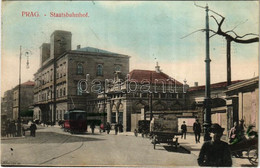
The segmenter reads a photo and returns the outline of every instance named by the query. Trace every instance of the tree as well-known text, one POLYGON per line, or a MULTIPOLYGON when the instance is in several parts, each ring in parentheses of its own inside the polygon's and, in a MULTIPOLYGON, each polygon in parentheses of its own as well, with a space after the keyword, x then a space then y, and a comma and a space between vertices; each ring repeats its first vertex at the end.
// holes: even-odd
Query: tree
MULTIPOLYGON (((223 31, 222 28, 222 26, 225 20, 225 17, 210 9, 208 10, 220 17, 220 21, 213 15, 210 16, 214 19, 218 26, 216 30, 209 29, 209 31, 213 32, 214 34, 210 36, 210 38, 216 35, 219 35, 225 37, 227 42, 227 52, 226 56, 227 60, 227 84, 230 85, 231 83, 231 42, 234 42, 243 44, 247 44, 252 43, 259 42, 259 34, 249 33, 243 35, 239 35, 233 30, 236 28, 241 24, 236 25, 233 29, 227 31, 223 31), (250 38, 246 38, 249 36, 251 36, 250 38)), ((184 38, 196 32, 201 31, 206 31, 205 29, 202 29, 195 31, 181 38, 184 38)), ((198 7, 206 9, 207 8, 197 5, 194 1, 194 5, 198 7)))

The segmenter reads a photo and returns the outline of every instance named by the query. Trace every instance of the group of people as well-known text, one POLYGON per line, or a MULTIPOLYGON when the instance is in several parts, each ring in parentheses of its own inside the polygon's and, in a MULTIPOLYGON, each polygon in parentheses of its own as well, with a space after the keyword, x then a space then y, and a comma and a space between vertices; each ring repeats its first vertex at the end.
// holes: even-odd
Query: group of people
MULTIPOLYGON (((198 119, 197 118, 193 125, 193 129, 195 137, 195 139, 196 143, 200 143, 201 126, 201 124, 200 124, 198 119)), ((181 126, 181 130, 182 136, 180 137, 186 139, 187 127, 186 123, 185 122, 184 120, 183 123, 181 126)))
POLYGON ((7 120, 6 124, 5 128, 6 126, 5 131, 5 135, 8 137, 15 137, 17 133, 17 130, 15 121, 13 121, 7 120))
MULTIPOLYGON (((99 129, 100 127, 100 134, 101 132, 106 130, 107 132, 107 134, 109 134, 111 130, 112 127, 110 123, 108 121, 105 126, 103 123, 101 123, 99 129)), ((123 127, 122 123, 115 123, 114 127, 115 131, 115 135, 119 134, 117 133, 119 132, 123 132, 123 127)), ((90 126, 92 133, 93 134, 94 134, 95 126, 95 124, 93 123, 91 123, 90 126)))

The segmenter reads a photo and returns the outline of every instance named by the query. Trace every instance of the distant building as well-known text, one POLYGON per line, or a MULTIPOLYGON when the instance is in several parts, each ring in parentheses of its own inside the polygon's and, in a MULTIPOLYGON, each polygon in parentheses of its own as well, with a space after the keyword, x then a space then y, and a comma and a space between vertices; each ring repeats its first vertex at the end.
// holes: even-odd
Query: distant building
POLYGON ((13 90, 9 90, 5 92, 3 98, 2 96, 1 105, 1 115, 6 115, 6 118, 12 120, 13 120, 13 90))
POLYGON ((86 90, 86 79, 90 83, 92 90, 95 90, 95 87, 103 86, 105 79, 114 79, 114 72, 121 71, 122 75, 126 76, 129 71, 129 56, 115 53, 91 47, 82 48, 79 46, 74 50, 71 49, 71 40, 72 36, 71 32, 65 31, 57 30, 52 33, 50 43, 46 43, 42 44, 40 53, 41 55, 40 67, 34 75, 36 84, 34 91, 34 115, 35 119, 38 119, 43 122, 50 122, 54 124, 58 121, 63 119, 65 111, 75 108, 86 110, 89 113, 98 112, 95 108, 95 103, 97 103, 97 93, 91 91, 87 93, 86 90), (91 100, 88 105, 87 100, 91 100))
POLYGON ((149 70, 134 70, 130 72, 127 78, 119 72, 115 74, 114 82, 111 86, 107 88, 105 96, 102 92, 99 96, 100 102, 99 100, 98 108, 101 111, 105 110, 107 113, 107 121, 113 124, 116 123, 122 123, 125 131, 133 131, 137 126, 138 120, 144 120, 144 118, 150 119, 150 110, 156 115, 161 112, 166 111, 181 110, 186 109, 185 102, 186 90, 188 89, 188 85, 182 83, 172 78, 166 74, 162 72, 157 64, 155 71, 149 70), (152 104, 152 109, 150 109, 150 104, 152 104))
POLYGON ((230 85, 226 91, 228 102, 227 106, 229 115, 228 122, 229 120, 230 125, 229 130, 231 126, 232 127, 234 122, 239 122, 239 120, 243 119, 246 127, 250 125, 254 125, 258 131, 259 129, 259 76, 254 78, 242 81, 238 83, 230 85))
MULTIPOLYGON (((226 82, 218 82, 220 83, 215 83, 210 85, 211 91, 211 102, 212 100, 211 109, 211 117, 212 123, 216 123, 220 124, 223 128, 225 128, 224 134, 227 134, 229 125, 228 121, 227 121, 229 113, 228 114, 227 105, 226 92, 228 87, 226 82)), ((200 111, 198 114, 198 118, 200 122, 200 123, 204 123, 204 107, 205 89, 205 85, 199 86, 198 87, 198 83, 196 83, 194 87, 190 87, 187 92, 187 98, 188 96, 187 103, 193 108, 191 109, 196 109, 200 111)), ((240 82, 243 80, 235 80, 237 81, 233 81, 230 83, 235 84, 240 82)))
MULTIPOLYGON (((32 81, 28 81, 26 82, 21 84, 21 95, 20 101, 21 99, 20 108, 20 112, 23 112, 29 110, 33 104, 34 87, 35 83, 32 81)), ((13 90, 13 118, 14 120, 18 120, 19 102, 19 86, 17 85, 13 90)))

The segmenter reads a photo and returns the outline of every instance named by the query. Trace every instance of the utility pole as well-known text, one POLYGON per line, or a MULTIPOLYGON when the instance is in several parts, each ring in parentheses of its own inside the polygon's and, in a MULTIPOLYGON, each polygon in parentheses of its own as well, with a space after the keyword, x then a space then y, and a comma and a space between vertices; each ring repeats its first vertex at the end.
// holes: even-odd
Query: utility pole
POLYGON ((22 50, 22 46, 20 46, 20 50, 19 63, 19 78, 18 93, 18 135, 20 138, 21 134, 21 62, 22 50))
MULTIPOLYGON (((150 106, 149 104, 150 110, 150 120, 151 122, 153 117, 152 104, 152 97, 153 93, 152 95, 153 91, 151 89, 150 94, 150 102, 149 100, 150 106)), ((152 87, 152 71, 150 74, 150 79, 151 85, 152 87)), ((146 116, 145 115, 145 117, 146 117, 146 116)))
POLYGON ((210 56, 209 33, 209 18, 208 14, 209 8, 208 10, 208 5, 206 5, 206 57, 205 61, 206 75, 205 95, 204 103, 205 107, 204 122, 203 127, 204 125, 204 141, 207 141, 211 139, 210 136, 208 129, 211 125, 211 98, 210 81, 210 61, 211 63, 210 56))
POLYGON ((227 58, 227 84, 228 86, 231 85, 231 50, 230 52, 231 48, 231 39, 228 37, 226 37, 227 45, 227 54, 226 52, 227 56, 226 54, 227 58))

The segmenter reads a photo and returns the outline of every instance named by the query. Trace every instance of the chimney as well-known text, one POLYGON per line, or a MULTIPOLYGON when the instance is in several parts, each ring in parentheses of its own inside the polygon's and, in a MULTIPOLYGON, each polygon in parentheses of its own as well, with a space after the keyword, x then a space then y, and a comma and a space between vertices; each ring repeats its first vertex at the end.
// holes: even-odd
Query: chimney
POLYGON ((43 43, 40 47, 40 66, 43 66, 50 57, 50 43, 43 43))
POLYGON ((198 82, 194 82, 194 86, 197 87, 198 87, 198 82))
POLYGON ((77 49, 80 49, 81 47, 81 45, 77 45, 77 49))

